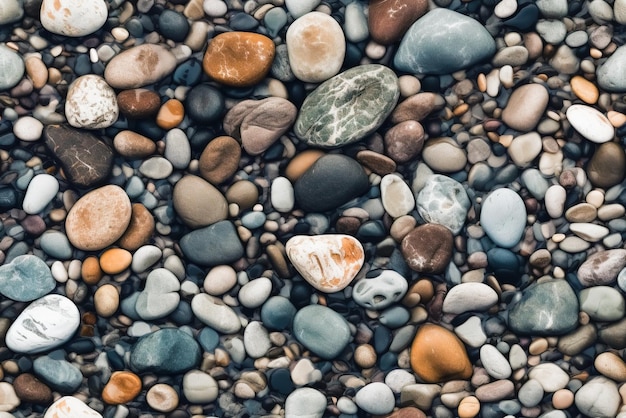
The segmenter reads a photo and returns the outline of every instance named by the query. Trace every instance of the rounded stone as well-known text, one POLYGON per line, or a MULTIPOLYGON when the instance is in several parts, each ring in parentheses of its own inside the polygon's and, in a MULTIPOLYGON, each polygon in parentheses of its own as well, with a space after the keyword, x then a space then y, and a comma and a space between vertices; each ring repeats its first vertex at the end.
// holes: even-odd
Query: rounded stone
POLYGON ((400 274, 392 270, 375 270, 369 272, 365 277, 354 284, 352 294, 354 301, 359 305, 367 309, 376 310, 382 310, 401 300, 407 292, 408 286, 407 280, 400 274))
POLYGON ((407 120, 399 123, 395 125, 385 133, 384 142, 386 154, 394 161, 401 164, 409 162, 419 155, 422 150, 424 145, 425 135, 423 126, 419 122, 412 120, 407 120))
POLYGON ((124 90, 119 93, 117 97, 118 106, 121 113, 132 119, 141 119, 155 116, 161 105, 160 96, 154 91, 143 88, 138 88, 136 89, 124 90))
POLYGON ((9 89, 17 85, 24 75, 25 69, 25 63, 17 52, 3 44, 0 44, 0 91, 9 89))
POLYGON ((209 142, 201 154, 199 160, 199 172, 202 177, 212 184, 218 185, 224 182, 232 176, 238 168, 241 155, 241 145, 233 138, 229 136, 219 136, 209 142))
POLYGON ((112 87, 118 89, 134 89, 155 83, 173 72, 176 67, 176 58, 168 49, 161 45, 145 43, 125 50, 109 61, 105 69, 104 76, 107 83, 112 87))
POLYGON ((157 149, 156 143, 150 139, 138 133, 128 130, 124 130, 115 135, 113 142, 114 149, 122 156, 131 159, 136 159, 145 158, 155 153, 157 149))
POLYGON ((212 402, 217 399, 219 391, 218 385, 214 378, 209 374, 199 370, 191 370, 184 375, 182 383, 182 389, 186 399, 193 404, 204 404, 212 402))
POLYGON ((93 129, 100 129, 109 127, 117 121, 119 113, 116 95, 113 90, 102 77, 92 74, 89 74, 79 77, 70 84, 67 94, 65 105, 65 114, 69 124, 74 127, 78 128, 93 129))
POLYGON ((117 242, 119 246, 129 251, 135 251, 144 244, 148 243, 153 234, 155 227, 155 221, 151 212, 141 203, 133 203, 131 209, 131 217, 130 222, 126 230, 117 242))
POLYGON ((107 247, 115 242, 124 234, 131 220, 132 209, 130 200, 124 190, 118 186, 112 185, 107 185, 90 191, 80 198, 72 207, 67 216, 65 224, 66 233, 72 245, 81 250, 88 251, 96 251, 107 247))
POLYGON ((572 126, 579 133, 585 138, 595 143, 604 143, 612 140, 616 134, 613 126, 606 116, 594 108, 590 106, 578 104, 574 104, 569 107, 566 112, 566 116, 568 121, 572 126))
POLYGON ((404 259, 410 268, 418 272, 425 274, 440 274, 444 272, 448 265, 451 259, 453 250, 453 236, 449 229, 443 226, 436 224, 424 224, 416 227, 403 238, 401 244, 401 249, 404 259))
POLYGON ((140 338, 138 342, 132 347, 129 363, 132 370, 139 374, 150 372, 158 374, 175 374, 182 373, 195 368, 199 365, 201 358, 201 350, 199 345, 191 335, 177 328, 164 328, 148 334, 140 338))
POLYGON ((326 396, 321 392, 315 389, 308 387, 301 387, 290 393, 285 402, 285 416, 293 417, 322 418, 326 409, 327 403, 326 396))
POLYGON ((418 194, 416 199, 418 212, 423 219, 428 222, 442 225, 450 229, 455 236, 462 230, 471 204, 464 187, 458 182, 451 178, 444 175, 433 175, 428 177, 424 185, 418 194))
POLYGON ((80 0, 43 0, 41 4, 40 15, 41 24, 47 30, 55 34, 72 37, 82 37, 93 33, 100 29, 104 24, 108 16, 108 10, 107 3, 103 0, 96 0, 89 3, 85 3, 80 0))
POLYGON ((333 310, 327 307, 319 305, 308 305, 298 311, 295 316, 293 322, 293 333, 298 341, 317 355, 328 360, 336 358, 342 352, 349 342, 351 338, 350 328, 346 320, 340 315, 333 310))
POLYGON ((0 293, 5 297, 16 301, 25 302, 36 300, 52 291, 55 287, 56 283, 47 264, 37 256, 30 254, 26 254, 15 257, 10 263, 6 263, 0 267, 0 293))
POLYGON ((177 182, 174 188, 172 202, 175 210, 185 223, 192 228, 197 228, 210 225, 227 218, 228 214, 228 205, 225 198, 219 190, 209 183, 198 176, 190 175, 186 175, 177 182))
POLYGON ((52 391, 46 384, 42 382, 33 375, 29 373, 24 373, 17 376, 13 381, 13 386, 16 394, 22 402, 47 405, 52 401, 52 391))
POLYGON ((615 417, 621 403, 621 398, 616 384, 611 380, 601 376, 595 377, 587 381, 575 394, 575 403, 577 408, 584 414, 588 416, 601 417, 615 417))
POLYGON ((221 299, 202 293, 195 295, 192 300, 191 305, 193 312, 198 318, 202 322, 221 333, 228 334, 233 334, 238 332, 241 328, 241 322, 234 310, 225 304, 221 299))
POLYGON ((397 0, 392 1, 378 0, 374 0, 369 2, 368 17, 368 24, 370 34, 373 40, 382 45, 389 45, 399 41, 413 23, 428 11, 428 5, 427 1, 421 0, 417 1, 397 0))
POLYGON ((435 138, 427 140, 422 152, 422 160, 433 170, 445 173, 453 173, 464 169, 467 163, 467 156, 466 151, 462 148, 451 138, 444 137, 442 138, 435 138))
POLYGON ((510 127, 519 131, 526 132, 530 131, 535 128, 542 116, 547 106, 549 98, 548 92, 543 85, 534 83, 523 85, 514 90, 502 112, 502 121, 510 127))
POLYGON ((586 171, 589 179, 594 186, 607 189, 622 182, 626 173, 626 154, 622 146, 615 142, 607 142, 598 146, 596 150, 587 165, 586 171))
POLYGON ((225 107, 225 100, 221 92, 217 89, 207 84, 201 84, 191 88, 186 97, 185 102, 185 108, 188 115, 197 123, 205 125, 215 122, 221 115, 225 107))
POLYGON ((382 204, 388 214, 394 218, 406 215, 412 211, 415 206, 415 199, 411 190, 407 183, 399 175, 393 174, 388 174, 382 178, 380 185, 382 204))
POLYGON ((395 398, 391 389, 385 384, 381 382, 374 382, 366 385, 358 391, 354 398, 355 403, 368 414, 379 415, 389 414, 393 409, 395 405, 395 398))
POLYGON ((149 406, 156 411, 165 413, 170 412, 177 408, 179 401, 179 396, 175 389, 170 385, 162 383, 158 383, 149 389, 146 394, 146 401, 149 406))
POLYGON ((121 405, 132 401, 138 396, 142 388, 142 383, 140 377, 133 373, 128 371, 114 371, 109 380, 102 390, 102 400, 110 405, 121 405))
POLYGON ((447 293, 443 303, 443 312, 457 314, 459 314, 470 311, 486 311, 498 302, 498 294, 489 286, 483 283, 473 282, 461 283, 452 287, 447 293))
POLYGON ((510 189, 504 188, 500 188, 490 193, 483 202, 480 217, 481 224, 486 234, 495 244, 504 248, 510 248, 516 245, 520 241, 526 225, 526 209, 523 201, 517 193, 510 189))

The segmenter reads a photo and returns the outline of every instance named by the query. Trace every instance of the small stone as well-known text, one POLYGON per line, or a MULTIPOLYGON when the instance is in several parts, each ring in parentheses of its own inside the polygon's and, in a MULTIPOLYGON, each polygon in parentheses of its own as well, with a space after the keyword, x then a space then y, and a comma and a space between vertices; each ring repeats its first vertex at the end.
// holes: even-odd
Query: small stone
POLYGON ((88 4, 84 3, 79 0, 44 0, 41 4, 40 17, 42 26, 47 30, 55 34, 73 37, 82 37, 93 33, 100 29, 104 24, 108 16, 108 10, 107 3, 103 0, 97 0, 88 4))
POLYGON ((233 334, 238 332, 241 327, 241 323, 236 313, 220 299, 203 293, 195 295, 191 303, 191 307, 194 314, 201 321, 212 328, 221 333, 228 334, 233 334))
POLYGON ((356 66, 325 81, 306 97, 301 107, 294 126, 294 133, 309 145, 326 148, 337 148, 360 140, 375 131, 383 122, 394 108, 399 96, 398 79, 394 72, 387 67, 375 64, 356 66))
POLYGON ((140 318, 147 321, 162 318, 174 312, 178 306, 180 301, 180 296, 178 292, 180 289, 180 283, 177 277, 171 272, 164 268, 158 268, 151 271, 146 278, 146 283, 144 288, 140 293, 135 304, 135 309, 140 318))
POLYGON ((472 418, 478 415, 481 406, 479 400, 474 396, 469 396, 462 399, 457 409, 460 418, 472 418))
POLYGON ((155 227, 155 222, 152 214, 142 203, 133 203, 131 209, 131 217, 129 225, 124 233, 117 242, 120 247, 130 251, 134 251, 149 241, 153 234, 155 227))
POLYGON ((65 114, 70 125, 77 128, 94 129, 99 129, 106 128, 114 124, 118 120, 119 110, 115 93, 102 77, 92 74, 88 74, 77 78, 71 83, 68 89, 65 105, 65 114))
POLYGON ((542 150, 542 145, 541 136, 536 132, 529 132, 529 133, 518 136, 514 138, 507 150, 508 153, 515 165, 521 168, 524 168, 530 165, 540 154, 542 150))
POLYGON ((394 218, 409 214, 415 206, 415 199, 409 186, 399 175, 393 174, 388 174, 382 178, 380 185, 382 204, 388 214, 394 218))
POLYGON ((451 288, 446 295, 443 304, 443 312, 448 313, 459 314, 470 311, 485 311, 498 302, 498 295, 491 287, 483 283, 473 282, 461 283, 451 288))
POLYGON ((447 176, 441 175, 433 175, 428 177, 424 185, 417 196, 417 208, 420 215, 424 220, 428 222, 442 225, 450 229, 455 236, 462 230, 471 204, 464 188, 460 183, 447 176))
POLYGON ((44 126, 42 122, 35 118, 30 116, 21 116, 13 125, 13 132, 16 137, 21 140, 28 142, 32 142, 36 141, 40 139, 42 135, 44 126))
POLYGON ((476 316, 472 316, 465 322, 454 329, 455 334, 468 346, 476 348, 481 347, 487 340, 487 336, 483 330, 480 318, 476 316))
POLYGON ((103 272, 113 275, 121 273, 125 270, 130 267, 132 259, 132 255, 129 251, 119 248, 110 248, 103 252, 100 257, 100 266, 103 272))
POLYGON ((548 92, 543 85, 534 83, 523 85, 514 90, 510 97, 508 102, 502 113, 502 121, 510 127, 519 131, 526 132, 533 130, 543 115, 549 100, 548 92))
POLYGON ((108 185, 91 191, 79 199, 71 208, 66 218, 65 227, 68 238, 76 248, 87 251, 96 251, 107 247, 119 239, 125 231, 131 221, 131 203, 126 193, 119 186, 108 185))
POLYGON ((202 228, 197 229, 183 236, 180 240, 180 246, 184 255, 192 262, 204 266, 209 266, 232 263, 242 257, 244 253, 243 247, 234 226, 230 221, 224 220, 202 228))
POLYGON ((289 27, 286 34, 286 41, 291 69, 294 75, 303 82, 318 83, 329 79, 338 73, 343 63, 346 49, 346 43, 343 30, 337 21, 329 15, 319 12, 310 12, 296 19, 289 27))
POLYGON ((55 401, 46 411, 44 418, 102 418, 102 415, 89 407, 78 398, 71 396, 64 396, 55 401))
POLYGON ((143 88, 138 88, 136 89, 124 90, 119 93, 117 97, 117 101, 120 112, 129 118, 134 119, 142 119, 154 116, 158 111, 161 105, 160 97, 156 92, 143 88))
POLYGON ((601 376, 595 377, 587 381, 575 394, 575 403, 577 408, 584 414, 588 416, 601 417, 615 417, 621 403, 621 398, 616 384, 611 380, 601 376))
POLYGON ((225 198, 218 189, 198 176, 190 175, 186 175, 179 180, 174 187, 172 201, 174 208, 177 213, 185 223, 192 228, 198 228, 210 225, 227 218, 228 214, 228 206, 225 198))
POLYGON ((413 95, 407 98, 399 104, 393 111, 390 118, 391 122, 396 124, 410 120, 421 121, 434 111, 440 109, 445 105, 445 101, 443 97, 435 93, 429 92, 421 92, 413 95))
POLYGON ((354 398, 355 403, 368 414, 379 415, 387 414, 391 412, 395 405, 395 398, 393 392, 388 386, 381 382, 374 382, 366 385, 358 391, 354 398))
POLYGON ((109 61, 105 69, 104 78, 111 87, 118 89, 134 89, 155 83, 173 72, 176 67, 176 58, 170 51, 161 45, 145 43, 125 50, 109 61))
POLYGON ((94 306, 97 314, 102 317, 107 318, 112 316, 118 309, 120 301, 119 293, 116 287, 110 284, 106 284, 98 288, 98 289, 94 294, 94 306))
POLYGON ((339 355, 347 345, 351 337, 350 329, 346 320, 340 315, 331 309, 327 307, 319 305, 308 305, 298 311, 295 316, 293 322, 293 333, 299 342, 317 355, 328 360, 333 359, 339 355))
POLYGON ((184 375, 182 385, 183 394, 188 401, 193 404, 204 404, 212 402, 217 399, 219 391, 217 383, 213 377, 207 373, 199 370, 191 370, 184 375))
POLYGON ((3 44, 0 47, 0 91, 9 89, 17 85, 24 75, 25 70, 25 66, 24 62, 18 53, 14 50, 3 44))
POLYGON ((522 385, 519 390, 518 395, 521 404, 527 408, 531 408, 539 405, 545 394, 543 388, 541 384, 538 380, 534 379, 530 379, 522 385))
POLYGON ((203 125, 209 124, 215 122, 221 115, 225 107, 225 100, 222 94, 219 90, 208 84, 200 84, 192 88, 187 94, 185 101, 185 108, 188 115, 196 122, 203 125))
POLYGON ((177 328, 164 328, 143 336, 139 340, 133 347, 130 354, 130 366, 133 371, 140 374, 149 372, 157 374, 179 374, 195 368, 199 365, 201 358, 201 350, 199 344, 187 333, 177 328))
POLYGON ((23 17, 24 13, 24 8, 21 0, 6 0, 0 8, 0 25, 4 25, 15 22, 19 20, 23 17))
POLYGON ((480 350, 480 358, 483 366, 489 375, 495 379, 507 379, 511 376, 512 370, 508 361, 500 351, 495 346, 488 344, 484 344, 480 350))
POLYGON ((392 270, 375 270, 369 272, 365 277, 354 284, 352 294, 354 301, 359 305, 367 309, 376 310, 382 310, 401 300, 407 292, 408 286, 407 280, 400 274, 392 270))
POLYGON ((444 272, 448 265, 452 256, 453 246, 453 236, 449 229, 443 226, 436 224, 425 224, 416 227, 403 238, 401 244, 401 249, 404 259, 411 269, 424 274, 440 274, 444 272))
POLYGON ((599 145, 587 165, 586 171, 589 179, 594 186, 607 189, 622 182, 626 174, 626 154, 622 146, 615 142, 607 142, 599 145))
POLYGON ((33 372, 52 389, 62 393, 74 393, 81 386, 83 379, 83 375, 77 366, 63 359, 55 359, 50 356, 39 356, 33 363, 33 372))
POLYGON ((140 377, 133 373, 128 371, 115 371, 112 374, 108 382, 104 387, 101 395, 103 401, 110 405, 120 405, 128 403, 134 400, 139 394, 142 388, 142 383, 140 377))
POLYGON ((272 346, 268 332, 261 322, 257 321, 251 321, 246 327, 244 331, 244 337, 243 335, 244 344, 247 355, 254 359, 260 358, 266 355, 268 351, 272 346))
POLYGON ((579 294, 580 310, 588 314, 591 319, 595 321, 608 322, 616 321, 623 318, 626 308, 626 304, 620 292, 615 288, 607 286, 593 286, 593 287, 582 289, 579 294))
POLYGON ((238 299, 243 306, 250 309, 254 309, 259 307, 264 304, 267 299, 270 295, 272 290, 272 284, 271 280, 265 277, 259 277, 259 278, 252 280, 240 288, 238 295, 238 299))
POLYGON ((256 33, 234 31, 222 33, 216 36, 211 40, 204 56, 202 65, 205 73, 218 82, 232 87, 243 87, 255 85, 263 79, 269 71, 275 54, 275 46, 270 38, 256 33))
POLYGON ((315 389, 307 387, 297 388, 297 389, 290 393, 285 402, 285 416, 297 418, 301 417, 312 418, 322 418, 326 409, 327 403, 326 395, 315 389))
POLYGON ((488 236, 495 244, 504 248, 510 248, 516 245, 520 240, 523 234, 526 223, 526 210, 524 203, 519 195, 511 189, 502 188, 491 192, 483 202, 480 217, 481 224, 485 232, 488 236))
POLYGON ((234 175, 238 168, 241 155, 241 146, 237 140, 229 136, 219 136, 210 141, 205 148, 199 158, 199 172, 202 177, 213 185, 219 185, 234 175))
POLYGON ((394 160, 385 155, 368 150, 362 150, 357 153, 356 160, 362 165, 371 171, 379 175, 385 175, 390 174, 396 171, 397 166, 394 160))
POLYGON ((131 159, 138 159, 145 158, 155 153, 157 148, 155 142, 148 138, 142 135, 129 130, 124 130, 117 133, 113 141, 113 146, 117 153, 118 153, 124 157, 131 159))
POLYGON ((425 137, 423 126, 419 122, 412 120, 408 120, 399 123, 395 125, 385 133, 384 140, 386 154, 394 161, 401 164, 411 161, 420 154, 423 148, 425 137))
POLYGON ((285 170, 285 174, 288 179, 293 182, 297 181, 318 159, 325 155, 325 152, 315 149, 308 149, 299 153, 290 161, 285 170))
POLYGON ((427 140, 422 152, 422 160, 433 170, 445 173, 453 173, 464 169, 467 162, 467 155, 464 149, 459 146, 452 138, 442 137, 444 138, 435 138, 427 140))
POLYGON ((64 344, 72 338, 80 323, 80 313, 72 301, 61 295, 49 294, 33 302, 24 309, 11 325, 6 334, 6 346, 15 353, 33 354, 49 350, 64 344), (37 322, 31 319, 38 318, 37 322))
POLYGON ((495 42, 487 30, 477 21, 460 13, 444 8, 437 8, 430 11, 420 18, 411 26, 403 37, 394 59, 394 65, 399 70, 411 73, 430 74, 449 74, 468 67, 491 58, 496 51, 495 42))
POLYGON ((70 182, 80 187, 91 187, 104 181, 110 174, 113 162, 113 152, 108 145, 89 132, 75 129, 65 125, 49 125, 44 129, 45 145, 62 167, 64 174, 70 182))
POLYGON ((620 271, 626 267, 626 250, 622 249, 611 249, 597 252, 589 256, 579 268, 577 274, 578 279, 581 284, 586 287, 602 285, 609 285, 615 282, 620 271))
POLYGON ((608 59, 601 65, 597 68, 596 73, 598 84, 604 90, 611 92, 622 92, 626 91, 626 78, 624 75, 624 71, 626 68, 626 48, 622 47, 618 47, 608 59))
POLYGON ((293 186, 287 178, 279 176, 272 181, 270 192, 270 200, 273 208, 278 211, 285 213, 290 212, 293 208, 295 203, 295 199, 293 186))
POLYGON ((24 373, 17 376, 13 381, 13 387, 17 396, 19 397, 22 402, 48 405, 52 400, 52 392, 50 388, 30 373, 24 373))
POLYGON ((167 132, 165 139, 165 146, 164 157, 171 163, 174 168, 183 170, 187 168, 191 160, 191 145, 184 131, 180 129, 172 129, 167 132))
POLYGON ((585 138, 595 143, 604 143, 610 141, 614 138, 615 134, 614 128, 606 116, 591 106, 576 104, 570 106, 566 112, 567 119, 574 129, 585 138))
POLYGON ((469 379, 472 374, 472 367, 462 342, 452 333, 443 327, 433 324, 423 324, 419 328, 411 347, 410 356, 411 367, 420 379, 428 383, 439 383, 451 380, 462 379, 469 379))
POLYGON ((428 11, 428 5, 426 1, 415 1, 395 0, 391 2, 382 0, 370 1, 369 8, 368 21, 370 34, 373 40, 382 45, 389 45, 399 41, 413 23, 428 11))
POLYGON ((156 123, 159 127, 163 129, 168 130, 172 129, 178 126, 183 120, 185 115, 184 111, 184 107, 181 101, 175 99, 171 99, 163 103, 156 115, 156 123))
POLYGON ((350 284, 363 265, 365 258, 364 250, 359 241, 352 236, 336 234, 328 235, 309 236, 299 235, 293 237, 287 241, 285 248, 286 253, 293 265, 307 282, 320 291, 328 293, 338 292, 350 284))
POLYGON ((594 104, 598 101, 599 95, 598 89, 595 84, 581 76, 575 76, 570 79, 570 85, 574 94, 580 99, 584 102, 588 104, 594 104))
POLYGON ((177 408, 179 401, 179 396, 175 389, 170 385, 162 383, 158 383, 149 389, 146 394, 146 401, 149 406, 156 411, 165 413, 170 412, 177 408))

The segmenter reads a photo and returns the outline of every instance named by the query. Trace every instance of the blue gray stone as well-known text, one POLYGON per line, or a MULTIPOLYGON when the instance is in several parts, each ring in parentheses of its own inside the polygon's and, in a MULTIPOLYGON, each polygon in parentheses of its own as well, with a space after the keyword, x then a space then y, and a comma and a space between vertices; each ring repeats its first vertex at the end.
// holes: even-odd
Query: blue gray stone
POLYGON ((130 357, 130 366, 132 370, 138 373, 142 373, 149 372, 159 374, 176 374, 183 373, 199 366, 201 358, 201 349, 199 345, 193 337, 187 333, 177 328, 164 328, 140 338, 139 340, 131 350, 130 357))
POLYGON ((353 300, 359 305, 367 309, 374 310, 382 310, 399 301, 403 298, 408 288, 407 280, 400 274, 392 270, 374 270, 369 272, 366 276, 354 284, 352 294, 353 300))
POLYGON ((449 74, 489 59, 496 53, 495 41, 481 23, 460 13, 445 8, 436 8, 423 16, 414 23, 404 35, 394 59, 394 65, 399 70, 413 73, 426 74, 449 74))
POLYGON ((349 342, 351 337, 350 328, 346 320, 339 314, 333 310, 327 307, 319 305, 308 305, 296 313, 293 322, 293 333, 299 342, 319 356, 328 360, 335 358, 342 352, 349 342))
POLYGON ((471 205, 470 201, 464 188, 460 183, 447 176, 437 174, 428 177, 423 187, 418 194, 416 199, 418 212, 423 219, 430 223, 436 223, 445 226, 450 229, 453 234, 457 235, 464 226, 468 211, 471 205))
POLYGON ((379 128, 394 108, 399 97, 398 78, 392 70, 380 64, 369 64, 352 68, 331 78, 320 85, 304 100, 294 126, 294 131, 297 136, 311 146, 330 148, 337 148, 361 140, 379 128))
POLYGON ((619 46, 613 53, 603 64, 598 67, 596 74, 599 86, 603 89, 612 92, 626 92, 626 46, 619 46))
POLYGON ((52 231, 47 231, 40 237, 40 246, 43 251, 51 257, 61 260, 69 260, 72 256, 72 247, 66 235, 59 231, 50 230, 52 231))
POLYGON ((27 302, 35 300, 51 292, 55 287, 56 283, 49 268, 44 261, 33 255, 28 254, 15 257, 11 262, 0 267, 0 294, 10 299, 21 302, 27 302))
POLYGON ((211 266, 231 263, 242 257, 244 253, 243 247, 234 226, 232 222, 224 220, 203 228, 197 229, 183 236, 180 241, 180 246, 185 256, 192 262, 204 266, 211 266))
POLYGON ((563 335, 575 329, 578 323, 579 306, 577 296, 566 280, 560 279, 553 279, 532 285, 523 291, 521 299, 513 304, 509 309, 508 320, 509 327, 516 333, 525 334, 547 336, 563 335))
POLYGON ((63 359, 55 359, 49 356, 44 356, 36 358, 33 365, 33 370, 36 376, 46 383, 54 390, 62 393, 66 393, 70 394, 75 392, 81 386, 82 382, 83 376, 79 368, 71 363, 63 359))
POLYGON ((501 188, 490 193, 483 202, 480 217, 480 222, 487 236, 497 245, 504 248, 510 248, 516 245, 520 241, 526 225, 526 219, 527 215, 524 203, 520 196, 513 190, 505 188, 501 188))
POLYGON ((288 298, 281 296, 272 296, 263 305, 261 309, 261 319, 265 326, 271 329, 280 330, 286 330, 291 326, 293 319, 296 313, 296 309, 288 298))
POLYGON ((25 70, 25 66, 24 62, 18 53, 4 44, 0 44, 0 91, 9 89, 17 85, 24 75, 25 70))

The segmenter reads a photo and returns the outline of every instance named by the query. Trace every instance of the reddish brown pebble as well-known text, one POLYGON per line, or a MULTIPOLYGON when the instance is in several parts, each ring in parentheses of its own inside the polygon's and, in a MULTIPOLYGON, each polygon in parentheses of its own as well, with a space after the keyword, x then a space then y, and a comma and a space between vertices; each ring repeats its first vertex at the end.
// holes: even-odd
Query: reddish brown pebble
POLYGON ((81 275, 85 283, 89 285, 95 285, 99 282, 103 275, 103 272, 100 266, 98 258, 94 256, 88 256, 83 262, 81 268, 81 275))
POLYGON ((428 416, 424 412, 417 408, 413 407, 405 407, 399 409, 386 417, 389 418, 425 418, 428 416))
POLYGON ((118 105, 121 113, 127 117, 133 119, 140 119, 152 117, 157 113, 161 105, 160 97, 155 91, 142 88, 137 89, 125 90, 118 94, 117 99, 118 105))
POLYGON ((222 183, 234 175, 238 168, 241 154, 241 145, 233 138, 229 136, 219 136, 210 141, 201 154, 199 160, 199 172, 202 178, 215 185, 222 183))
POLYGON ((397 167, 394 160, 385 155, 369 150, 365 150, 357 152, 356 158, 359 163, 373 172, 382 176, 395 172, 397 167))
POLYGON ((128 158, 135 159, 147 157, 155 153, 157 149, 155 142, 148 138, 142 135, 129 130, 120 131, 114 138, 113 143, 114 148, 121 156, 128 158))
POLYGON ((445 101, 441 96, 434 93, 425 92, 423 93, 419 93, 409 97, 397 105, 390 117, 392 123, 396 124, 402 122, 410 120, 421 121, 433 111, 443 108, 445 101))
POLYGON ((453 249, 453 236, 449 229, 443 226, 436 224, 425 224, 417 227, 403 238, 401 245, 401 250, 405 260, 411 269, 421 273, 430 274, 439 274, 444 272, 451 258, 453 249))
POLYGON ((424 145, 425 134, 422 125, 418 122, 410 120, 398 124, 391 128, 384 136, 384 142, 387 155, 396 162, 402 164, 410 161, 416 158, 421 151, 424 145))
POLYGON ((52 400, 52 392, 50 388, 30 373, 22 373, 13 380, 13 387, 18 398, 23 402, 27 403, 42 404, 40 405, 49 404, 52 400))
POLYGON ((155 227, 155 222, 151 212, 141 203, 133 203, 132 208, 131 219, 128 227, 125 232, 119 240, 117 244, 121 247, 129 251, 133 251, 145 244, 149 242, 153 234, 155 227))
POLYGON ((371 37, 376 42, 383 45, 390 45, 401 39, 411 25, 428 11, 428 0, 372 0, 369 4, 369 16, 368 23, 371 37))

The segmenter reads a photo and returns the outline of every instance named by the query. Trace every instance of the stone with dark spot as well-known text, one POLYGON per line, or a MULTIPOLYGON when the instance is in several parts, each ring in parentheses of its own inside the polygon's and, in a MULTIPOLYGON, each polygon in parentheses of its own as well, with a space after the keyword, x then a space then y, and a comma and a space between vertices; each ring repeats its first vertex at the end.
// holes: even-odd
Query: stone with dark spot
POLYGON ((104 181, 111 172, 113 160, 113 151, 107 144, 91 133, 76 129, 63 125, 48 125, 44 131, 45 145, 61 166, 65 175, 70 182, 79 187, 91 187, 104 181))
POLYGON ((452 256, 453 248, 453 236, 451 231, 444 226, 436 224, 425 224, 416 227, 404 237, 401 243, 401 249, 403 257, 410 268, 418 272, 426 274, 440 274, 444 272, 452 256))

